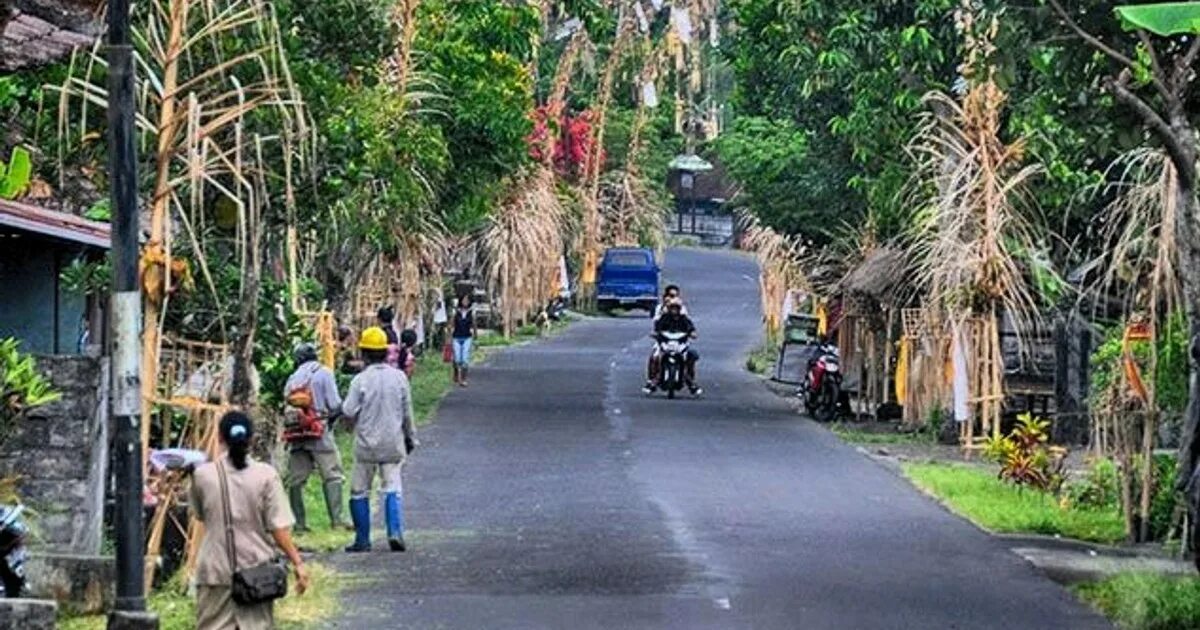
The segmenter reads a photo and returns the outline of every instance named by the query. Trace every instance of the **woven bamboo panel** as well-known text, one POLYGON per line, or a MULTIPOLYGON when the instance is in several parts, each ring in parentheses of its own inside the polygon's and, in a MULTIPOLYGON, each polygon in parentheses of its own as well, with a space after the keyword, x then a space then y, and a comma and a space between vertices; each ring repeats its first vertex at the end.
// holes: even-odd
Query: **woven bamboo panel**
POLYGON ((164 401, 186 404, 192 401, 206 401, 223 398, 223 376, 230 353, 229 347, 223 344, 175 339, 163 336, 158 368, 158 398, 164 401))
POLYGON ((915 338, 922 337, 928 335, 929 322, 923 309, 915 308, 901 309, 903 333, 904 337, 915 338))

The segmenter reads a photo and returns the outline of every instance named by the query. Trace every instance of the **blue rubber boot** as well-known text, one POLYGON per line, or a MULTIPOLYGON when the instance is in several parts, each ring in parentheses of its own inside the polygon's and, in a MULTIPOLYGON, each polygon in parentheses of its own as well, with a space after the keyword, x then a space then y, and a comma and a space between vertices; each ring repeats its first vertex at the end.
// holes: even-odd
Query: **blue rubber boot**
POLYGON ((370 509, 368 497, 351 498, 349 503, 350 512, 355 531, 355 539, 353 544, 344 549, 348 553, 370 552, 371 548, 370 537, 370 509))
POLYGON ((389 545, 392 551, 401 552, 406 551, 406 546, 403 535, 403 524, 402 499, 398 493, 387 493, 384 497, 385 518, 389 545))

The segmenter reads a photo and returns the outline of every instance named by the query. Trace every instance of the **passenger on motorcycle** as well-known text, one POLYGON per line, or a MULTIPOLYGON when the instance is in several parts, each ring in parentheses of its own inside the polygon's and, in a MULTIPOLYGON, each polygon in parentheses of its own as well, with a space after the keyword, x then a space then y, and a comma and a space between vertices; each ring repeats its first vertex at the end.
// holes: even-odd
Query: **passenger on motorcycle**
MULTIPOLYGON (((676 285, 672 284, 665 287, 663 298, 656 307, 652 315, 652 321, 656 324, 662 316, 665 311, 666 304, 672 300, 680 300, 682 304, 681 289, 676 285)), ((650 388, 656 380, 657 369, 656 367, 660 352, 658 342, 655 340, 647 365, 647 384, 644 389, 650 388)), ((686 306, 681 307, 683 315, 689 315, 686 306)))
MULTIPOLYGON (((676 333, 687 333, 691 339, 696 338, 696 329, 693 323, 686 314, 681 299, 676 297, 665 301, 665 310, 655 323, 655 333, 671 332, 676 333)), ((699 357, 695 351, 689 348, 687 354, 685 374, 689 391, 694 395, 699 395, 703 393, 703 389, 697 385, 695 367, 699 357)), ((661 356, 656 342, 655 351, 651 359, 650 372, 650 377, 643 389, 646 394, 650 394, 657 390, 659 383, 661 356)))
MULTIPOLYGON (((655 309, 653 316, 653 321, 657 322, 664 313, 668 302, 672 300, 678 300, 682 303, 682 297, 680 288, 676 285, 672 284, 665 288, 663 297, 655 309)), ((683 315, 689 315, 686 306, 681 306, 683 315)))

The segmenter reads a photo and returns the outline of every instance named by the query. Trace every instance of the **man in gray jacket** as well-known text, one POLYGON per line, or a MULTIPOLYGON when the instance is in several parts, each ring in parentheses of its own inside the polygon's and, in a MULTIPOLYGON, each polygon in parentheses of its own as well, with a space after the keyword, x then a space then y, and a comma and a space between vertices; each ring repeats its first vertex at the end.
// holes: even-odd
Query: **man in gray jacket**
MULTIPOLYGON (((287 381, 284 390, 285 399, 305 387, 311 392, 311 405, 321 424, 316 430, 293 423, 285 429, 284 438, 289 448, 289 462, 286 483, 290 505, 296 520, 296 532, 308 530, 302 491, 315 467, 321 476, 326 507, 332 527, 350 527, 342 509, 344 476, 336 443, 333 434, 333 426, 341 411, 341 400, 333 373, 319 362, 316 347, 309 343, 301 343, 294 348, 293 353, 297 368, 287 381)), ((295 416, 303 412, 289 406, 284 413, 295 416)))
POLYGON ((404 460, 416 445, 411 391, 408 379, 402 371, 387 364, 388 340, 385 332, 376 326, 363 331, 359 345, 367 367, 353 379, 343 405, 343 415, 355 425, 355 463, 351 478, 350 510, 356 532, 354 544, 346 548, 346 552, 362 552, 371 550, 369 493, 376 474, 380 475, 388 542, 392 551, 404 551, 401 471, 404 460))

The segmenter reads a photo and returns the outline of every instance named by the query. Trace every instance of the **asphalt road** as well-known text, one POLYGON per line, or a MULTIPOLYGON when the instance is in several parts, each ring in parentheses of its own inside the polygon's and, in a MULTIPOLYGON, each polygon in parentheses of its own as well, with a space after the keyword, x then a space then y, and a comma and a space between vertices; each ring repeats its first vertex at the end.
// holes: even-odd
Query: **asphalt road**
POLYGON ((650 345, 646 318, 582 321, 552 340, 503 352, 473 374, 472 388, 450 394, 406 471, 406 515, 412 549, 408 553, 337 557, 335 563, 347 576, 338 628, 606 628, 803 628, 808 629, 1107 628, 1107 623, 985 534, 939 507, 902 480, 795 413, 742 369, 745 355, 760 339, 756 270, 751 260, 733 255, 680 250, 667 253, 665 278, 680 284, 700 332, 700 378, 708 390, 703 400, 646 398, 638 391, 650 345))

